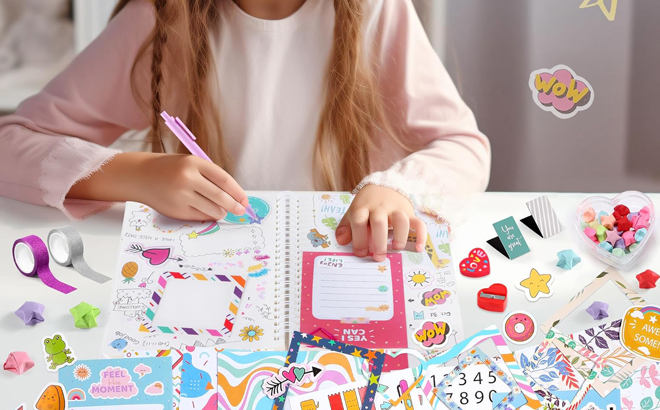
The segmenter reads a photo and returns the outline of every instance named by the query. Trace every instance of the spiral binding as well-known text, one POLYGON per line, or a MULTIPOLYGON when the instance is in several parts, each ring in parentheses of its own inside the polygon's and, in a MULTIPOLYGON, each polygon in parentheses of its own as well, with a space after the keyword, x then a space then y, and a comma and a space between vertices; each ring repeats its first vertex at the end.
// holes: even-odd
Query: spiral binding
POLYGON ((289 340, 291 332, 298 328, 300 320, 300 306, 301 278, 298 254, 299 240, 298 226, 299 222, 299 200, 284 192, 278 199, 276 205, 276 231, 275 248, 274 313, 275 341, 289 340))

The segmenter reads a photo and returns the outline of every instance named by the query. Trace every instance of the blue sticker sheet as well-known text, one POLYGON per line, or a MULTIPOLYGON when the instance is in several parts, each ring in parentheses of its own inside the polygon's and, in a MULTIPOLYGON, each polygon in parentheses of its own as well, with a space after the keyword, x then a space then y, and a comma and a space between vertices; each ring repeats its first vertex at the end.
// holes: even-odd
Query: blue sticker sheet
POLYGON ((139 358, 78 361, 73 365, 59 370, 59 382, 66 388, 69 405, 69 410, 80 410, 90 408, 115 408, 131 405, 139 405, 141 410, 160 410, 172 408, 172 361, 170 357, 139 358))

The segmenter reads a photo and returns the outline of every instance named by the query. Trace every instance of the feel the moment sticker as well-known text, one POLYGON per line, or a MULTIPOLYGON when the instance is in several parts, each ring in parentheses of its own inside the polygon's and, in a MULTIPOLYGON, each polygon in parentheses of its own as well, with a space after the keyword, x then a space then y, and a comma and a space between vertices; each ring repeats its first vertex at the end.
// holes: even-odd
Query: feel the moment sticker
POLYGON ((637 306, 632 307, 627 310, 623 318, 620 337, 623 346, 632 353, 647 359, 658 361, 660 360, 660 307, 651 305, 648 305, 643 307, 637 306))

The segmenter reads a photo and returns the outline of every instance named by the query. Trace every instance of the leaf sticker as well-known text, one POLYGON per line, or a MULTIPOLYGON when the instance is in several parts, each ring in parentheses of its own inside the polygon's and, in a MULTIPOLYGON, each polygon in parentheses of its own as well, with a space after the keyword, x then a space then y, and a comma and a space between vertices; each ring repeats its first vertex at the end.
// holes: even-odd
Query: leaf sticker
POLYGON ((410 262, 416 265, 423 263, 423 259, 424 257, 422 253, 410 252, 406 252, 407 255, 410 262))
POLYGON ((593 337, 595 333, 593 329, 591 328, 587 329, 586 328, 585 332, 588 336, 593 337))
POLYGON ((640 403, 640 405, 641 409, 645 410, 649 410, 653 408, 653 399, 650 397, 645 397, 640 403))
POLYGON ((327 227, 333 230, 336 230, 338 226, 338 224, 337 220, 333 217, 327 217, 323 219, 322 218, 322 223, 327 227))
POLYGON ((581 335, 578 335, 579 340, 582 344, 586 345, 587 343, 586 339, 583 335, 579 334, 581 335))
POLYGON ((449 243, 445 243, 445 244, 438 245, 438 249, 442 252, 449 255, 450 253, 450 245, 449 243))
POLYGON ((604 331, 607 337, 611 340, 618 341, 620 337, 620 333, 618 331, 609 329, 604 331))
POLYGON ((660 387, 658 387, 657 389, 656 387, 655 394, 656 398, 660 399, 660 387))
POLYGON ((350 204, 351 200, 351 199, 350 195, 346 194, 343 194, 339 197, 342 202, 347 205, 350 204))
POLYGON ((633 379, 630 377, 629 377, 622 381, 620 385, 621 389, 626 389, 630 388, 633 384, 633 379))
POLYGON ((607 349, 608 348, 608 344, 606 340, 603 337, 599 336, 595 336, 595 342, 597 346, 603 349, 607 349))
POLYGON ((603 368, 603 370, 601 372, 602 375, 606 377, 610 377, 614 375, 614 371, 613 367, 609 365, 605 365, 603 368))

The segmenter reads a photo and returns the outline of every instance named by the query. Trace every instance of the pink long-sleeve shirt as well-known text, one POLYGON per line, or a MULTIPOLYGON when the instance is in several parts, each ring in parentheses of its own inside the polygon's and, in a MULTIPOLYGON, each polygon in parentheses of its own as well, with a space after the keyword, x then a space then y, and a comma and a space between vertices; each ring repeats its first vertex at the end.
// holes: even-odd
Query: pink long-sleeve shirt
MULTIPOLYGON (((324 0, 307 0, 301 8, 288 18, 275 21, 257 19, 245 13, 231 1, 222 15, 218 31, 211 33, 219 89, 218 102, 226 145, 235 164, 234 176, 244 189, 294 190, 313 190, 313 152, 320 113, 322 109, 326 69, 331 52, 335 17, 333 2, 324 0)), ((154 8, 148 1, 134 0, 110 22, 106 30, 59 75, 38 94, 24 101, 13 115, 0 118, 0 195, 32 203, 56 207, 72 218, 83 218, 107 208, 110 204, 97 201, 67 199, 66 195, 73 184, 97 171, 119 151, 108 147, 127 131, 147 129, 151 124, 131 88, 131 71, 139 49, 154 26, 154 8)), ((387 102, 388 118, 400 139, 421 149, 409 155, 389 137, 377 137, 378 152, 370 153, 371 173, 356 189, 368 184, 388 186, 410 196, 417 196, 419 202, 450 221, 466 195, 484 190, 488 181, 490 165, 490 148, 488 140, 478 129, 472 112, 462 100, 445 69, 429 43, 410 0, 366 0, 364 8, 363 28, 365 55, 376 59, 381 92, 387 102)), ((149 95, 149 63, 137 67, 138 75, 146 80, 137 82, 138 94, 149 95)))

